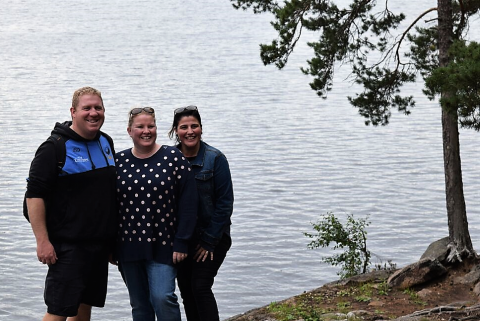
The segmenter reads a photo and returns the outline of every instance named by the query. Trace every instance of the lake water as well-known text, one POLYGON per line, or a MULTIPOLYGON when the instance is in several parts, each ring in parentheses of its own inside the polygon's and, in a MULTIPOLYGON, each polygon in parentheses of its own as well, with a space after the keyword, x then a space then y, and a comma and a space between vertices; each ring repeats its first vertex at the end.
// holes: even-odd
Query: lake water
MULTIPOLYGON (((22 216, 21 205, 30 162, 38 145, 47 137, 55 122, 69 119, 72 91, 87 84, 102 90, 106 110, 106 122, 103 129, 114 138, 117 151, 132 146, 126 131, 127 111, 134 105, 151 105, 157 109, 160 143, 172 144, 166 136, 175 107, 198 104, 203 120, 205 141, 222 150, 229 160, 234 181, 235 205, 232 230, 233 246, 218 276, 214 287, 222 319, 313 289, 336 279, 337 270, 323 263, 321 257, 333 253, 324 249, 307 250, 308 240, 303 235, 322 214, 333 212, 343 219, 350 213, 359 218, 369 215, 368 246, 375 255, 375 263, 391 260, 400 267, 416 261, 431 242, 448 235, 444 188, 440 108, 421 95, 421 85, 406 88, 418 100, 413 114, 407 117, 393 112, 390 126, 378 128, 366 127, 364 121, 345 99, 355 91, 344 79, 349 68, 339 70, 334 89, 326 100, 318 99, 308 85, 309 79, 298 70, 312 54, 305 43, 300 44, 283 71, 263 66, 259 57, 259 43, 269 43, 275 35, 269 24, 270 17, 234 10, 228 1, 209 0, 195 1, 111 0, 48 1, 16 0, 0 7, 0 152, 1 157, 0 203, 0 320, 40 320, 44 313, 43 287, 46 268, 36 260, 35 243, 30 227, 22 216)), ((462 130, 460 135, 465 195, 471 236, 475 247, 480 247, 480 172, 478 132, 462 130)), ((112 266, 106 308, 93 310, 93 320, 131 320, 127 292, 116 268, 112 266)), ((418 8, 419 4, 402 0, 395 3, 393 10, 401 8, 409 14, 418 8)), ((425 9, 436 4, 430 0, 425 9)))

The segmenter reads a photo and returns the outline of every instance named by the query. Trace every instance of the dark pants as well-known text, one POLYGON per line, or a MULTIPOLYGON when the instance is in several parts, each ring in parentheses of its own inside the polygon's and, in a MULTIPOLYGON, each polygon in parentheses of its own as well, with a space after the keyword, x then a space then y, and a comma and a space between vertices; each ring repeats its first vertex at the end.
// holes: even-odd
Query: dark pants
POLYGON ((186 260, 180 264, 178 268, 177 279, 186 315, 188 321, 218 321, 219 319, 217 304, 212 289, 214 279, 230 248, 232 243, 230 236, 225 233, 220 242, 215 248, 213 261, 209 257, 203 262, 197 262, 193 260, 193 256, 194 252, 190 251, 186 260))

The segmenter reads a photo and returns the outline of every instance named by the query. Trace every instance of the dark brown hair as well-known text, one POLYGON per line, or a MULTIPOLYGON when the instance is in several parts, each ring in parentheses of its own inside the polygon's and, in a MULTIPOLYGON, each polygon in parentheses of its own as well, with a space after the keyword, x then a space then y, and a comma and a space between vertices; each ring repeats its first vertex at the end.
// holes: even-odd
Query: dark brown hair
POLYGON ((177 135, 176 136, 175 130, 177 129, 179 122, 183 117, 192 116, 197 119, 199 123, 201 128, 202 128, 201 116, 200 115, 197 108, 194 110, 185 110, 181 112, 175 113, 174 114, 173 122, 170 130, 168 133, 169 138, 172 139, 175 135, 175 140, 177 144, 180 143, 180 142, 177 135))

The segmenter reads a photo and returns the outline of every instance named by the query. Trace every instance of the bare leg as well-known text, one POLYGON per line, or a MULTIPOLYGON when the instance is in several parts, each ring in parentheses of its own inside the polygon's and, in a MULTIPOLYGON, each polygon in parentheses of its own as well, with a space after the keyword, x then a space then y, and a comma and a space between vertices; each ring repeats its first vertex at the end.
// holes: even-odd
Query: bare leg
MULTIPOLYGON (((91 315, 91 306, 83 304, 81 304, 78 310, 78 312, 77 316, 68 318, 68 321, 90 321, 91 315)), ((48 313, 47 312, 42 320, 43 321, 67 321, 67 317, 55 315, 48 313)))
POLYGON ((91 317, 91 312, 92 306, 84 304, 80 304, 80 307, 79 307, 77 316, 73 317, 70 317, 66 320, 71 321, 90 321, 91 317))
POLYGON ((66 317, 55 315, 47 313, 46 313, 42 320, 43 321, 66 321, 67 319, 66 317))

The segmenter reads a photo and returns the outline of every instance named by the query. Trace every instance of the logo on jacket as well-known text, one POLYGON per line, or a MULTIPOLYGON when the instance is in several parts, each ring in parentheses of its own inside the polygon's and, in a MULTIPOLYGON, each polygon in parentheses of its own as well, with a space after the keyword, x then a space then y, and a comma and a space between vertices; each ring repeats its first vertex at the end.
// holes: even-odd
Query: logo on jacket
POLYGON ((75 157, 74 160, 77 164, 78 163, 88 162, 89 160, 88 158, 84 158, 81 156, 77 156, 79 157, 75 157))
POLYGON ((108 155, 110 155, 111 151, 109 147, 106 147, 105 149, 105 153, 108 155))

